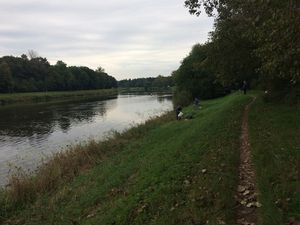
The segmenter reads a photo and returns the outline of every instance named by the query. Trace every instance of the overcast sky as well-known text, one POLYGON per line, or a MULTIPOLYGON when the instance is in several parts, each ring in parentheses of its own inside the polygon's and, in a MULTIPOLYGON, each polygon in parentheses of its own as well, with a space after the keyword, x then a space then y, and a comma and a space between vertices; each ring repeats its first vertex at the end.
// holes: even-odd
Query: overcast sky
POLYGON ((39 55, 48 59, 51 64, 55 64, 57 60, 62 60, 69 65, 86 66, 95 69, 99 66, 105 67, 106 72, 118 79, 154 76, 161 74, 167 76, 180 65, 180 61, 188 54, 192 46, 196 43, 204 43, 208 37, 208 32, 212 30, 213 20, 205 15, 198 17, 189 15, 188 11, 184 6, 184 0, 53 0, 49 1, 43 0, 0 0, 0 56, 9 55, 19 56, 31 49, 36 51, 39 55))

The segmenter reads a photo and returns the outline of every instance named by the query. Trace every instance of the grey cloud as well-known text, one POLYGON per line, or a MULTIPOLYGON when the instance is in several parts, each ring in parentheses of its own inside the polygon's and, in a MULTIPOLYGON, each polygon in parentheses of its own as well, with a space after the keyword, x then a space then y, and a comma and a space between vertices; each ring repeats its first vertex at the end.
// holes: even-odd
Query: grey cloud
POLYGON ((179 66, 179 62, 190 50, 191 46, 197 42, 205 42, 208 33, 212 28, 213 20, 203 16, 199 18, 191 16, 183 6, 183 0, 129 0, 125 1, 121 0, 100 1, 94 0, 54 0, 50 1, 30 0, 2 0, 0 12, 0 55, 19 55, 33 49, 53 63, 60 59, 71 65, 84 65, 94 68, 101 65, 110 73, 120 79, 124 77, 153 76, 160 74, 168 75, 179 66))

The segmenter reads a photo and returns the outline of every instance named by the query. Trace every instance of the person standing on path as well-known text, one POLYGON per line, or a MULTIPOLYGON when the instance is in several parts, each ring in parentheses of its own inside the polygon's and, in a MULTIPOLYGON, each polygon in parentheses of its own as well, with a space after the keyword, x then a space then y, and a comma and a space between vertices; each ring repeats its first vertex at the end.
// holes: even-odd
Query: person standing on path
POLYGON ((244 80, 243 82, 242 89, 244 93, 245 96, 247 91, 248 86, 246 81, 244 80))

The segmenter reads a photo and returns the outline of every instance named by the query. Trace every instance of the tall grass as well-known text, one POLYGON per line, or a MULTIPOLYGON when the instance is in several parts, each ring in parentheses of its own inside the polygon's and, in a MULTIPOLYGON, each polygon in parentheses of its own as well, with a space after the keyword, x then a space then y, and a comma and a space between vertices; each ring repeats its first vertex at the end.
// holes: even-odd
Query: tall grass
POLYGON ((29 174, 21 170, 10 177, 8 187, 5 191, 2 191, 2 206, 5 201, 6 208, 19 207, 35 200, 39 195, 53 191, 58 187, 63 184, 70 181, 81 173, 100 163, 122 149, 123 147, 145 135, 149 129, 153 128, 158 124, 171 120, 172 116, 170 113, 163 116, 150 119, 143 124, 129 129, 123 133, 115 132, 106 140, 98 142, 92 140, 85 144, 80 144, 70 147, 65 151, 57 153, 43 163, 34 174, 29 174))
POLYGON ((297 219, 300 221, 300 136, 300 112, 295 105, 291 106, 275 103, 265 103, 261 97, 253 104, 249 114, 250 143, 252 147, 253 157, 257 174, 257 180, 260 193, 260 200, 263 204, 260 212, 262 219, 262 224, 267 225, 278 225, 285 224, 289 219, 297 219))

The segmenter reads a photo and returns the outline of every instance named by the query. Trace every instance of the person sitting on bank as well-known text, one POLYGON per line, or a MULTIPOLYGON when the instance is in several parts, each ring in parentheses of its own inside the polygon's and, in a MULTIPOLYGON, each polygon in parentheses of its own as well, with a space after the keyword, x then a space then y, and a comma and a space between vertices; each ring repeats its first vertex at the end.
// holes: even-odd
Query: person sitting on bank
POLYGON ((179 120, 181 119, 183 115, 182 111, 182 107, 180 106, 179 105, 176 109, 176 119, 179 120))

